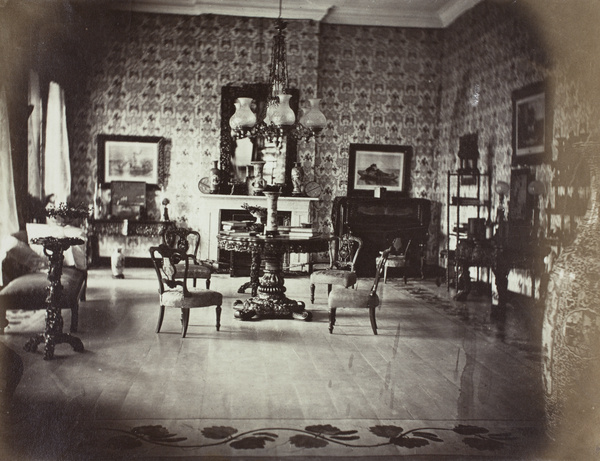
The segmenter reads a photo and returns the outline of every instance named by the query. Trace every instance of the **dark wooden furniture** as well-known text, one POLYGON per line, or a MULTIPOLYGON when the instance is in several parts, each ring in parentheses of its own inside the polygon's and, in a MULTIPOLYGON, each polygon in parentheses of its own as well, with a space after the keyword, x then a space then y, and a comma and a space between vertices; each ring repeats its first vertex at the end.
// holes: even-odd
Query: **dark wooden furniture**
POLYGON ((375 308, 380 305, 380 300, 377 294, 377 290, 380 278, 384 267, 392 248, 384 250, 378 262, 374 282, 370 290, 359 289, 357 290, 347 288, 340 286, 335 286, 328 296, 329 316, 329 332, 332 333, 336 322, 336 312, 337 308, 356 308, 369 309, 370 320, 373 333, 377 336, 377 327, 375 313, 375 308))
POLYGON ((314 303, 314 299, 316 284, 327 284, 328 289, 327 294, 331 293, 332 285, 340 285, 345 288, 356 285, 357 279, 357 275, 355 271, 355 264, 363 243, 361 238, 349 234, 345 234, 341 236, 335 235, 331 237, 329 244, 329 248, 330 268, 315 271, 310 274, 310 297, 311 303, 314 303))
POLYGON ((84 243, 82 239, 70 237, 60 238, 50 237, 34 238, 31 243, 43 245, 45 255, 49 257, 50 267, 48 274, 49 285, 46 300, 46 318, 45 331, 30 338, 23 348, 28 352, 35 352, 40 343, 45 342, 44 360, 51 360, 54 356, 54 352, 56 344, 65 343, 70 344, 76 352, 83 352, 84 348, 82 341, 78 338, 68 333, 63 333, 63 321, 60 302, 63 292, 63 287, 61 283, 61 278, 63 270, 64 252, 73 245, 80 245, 84 243))
MULTIPOLYGON (((446 256, 448 260, 446 268, 446 280, 448 290, 450 286, 452 266, 458 262, 452 257, 463 239, 472 238, 485 238, 485 222, 491 218, 491 173, 481 173, 472 167, 460 169, 456 172, 447 172, 447 194, 446 227, 448 235, 446 242, 446 256)), ((472 162, 473 158, 468 152, 476 152, 477 148, 476 135, 466 135, 465 140, 461 139, 461 146, 466 143, 467 156, 464 161, 472 162)))
POLYGON ((348 232, 363 239, 363 247, 358 257, 355 265, 358 276, 374 276, 376 271, 376 261, 382 250, 389 247, 394 238, 399 237, 406 241, 412 240, 410 252, 407 256, 408 260, 408 270, 413 271, 419 270, 422 277, 424 265, 424 253, 428 237, 431 212, 431 202, 426 199, 390 196, 382 198, 366 197, 338 197, 333 201, 332 218, 335 232, 338 236, 348 232))
POLYGON ((91 248, 90 252, 93 264, 98 264, 101 258, 109 258, 116 247, 122 247, 124 253, 127 258, 148 258, 148 247, 161 244, 161 237, 165 229, 176 225, 171 221, 147 221, 125 220, 90 220, 89 227, 89 240, 91 248))
POLYGON ((159 315, 156 332, 160 332, 166 307, 181 309, 182 328, 181 335, 185 339, 189 323, 190 309, 216 306, 216 330, 220 329, 221 306, 223 297, 221 293, 206 289, 198 289, 188 290, 187 283, 189 260, 186 252, 163 245, 151 247, 149 251, 156 273, 159 285, 159 300, 160 304, 159 315), (178 273, 183 268, 183 278, 178 277, 178 273))
MULTIPOLYGON (((162 243, 170 247, 174 248, 186 253, 188 261, 187 277, 193 281, 193 287, 196 287, 198 278, 205 279, 206 290, 210 288, 211 278, 214 269, 210 263, 199 260, 197 256, 200 240, 200 236, 199 232, 189 229, 171 226, 164 229, 162 236, 162 243)), ((184 278, 184 269, 185 261, 180 261, 177 266, 177 278, 184 278)))
POLYGON ((511 269, 519 268, 529 270, 533 278, 542 275, 545 271, 544 257, 550 252, 550 247, 538 240, 509 238, 507 233, 501 230, 492 239, 464 239, 458 242, 455 256, 457 268, 457 292, 454 299, 462 301, 466 299, 471 290, 471 283, 469 271, 469 267, 475 266, 482 267, 490 267, 494 273, 498 299, 492 299, 492 306, 501 310, 505 308, 507 302, 508 286, 508 276, 511 269))
POLYGON ((235 316, 243 320, 263 318, 294 318, 308 321, 312 319, 312 313, 305 310, 305 303, 287 298, 285 294, 284 278, 282 268, 282 259, 286 253, 305 253, 326 251, 330 236, 308 236, 284 235, 268 237, 246 233, 220 233, 217 238, 219 248, 231 251, 251 253, 253 257, 250 276, 253 289, 257 294, 244 301, 238 300, 234 303, 235 316), (259 278, 260 260, 264 261, 264 274, 259 278))

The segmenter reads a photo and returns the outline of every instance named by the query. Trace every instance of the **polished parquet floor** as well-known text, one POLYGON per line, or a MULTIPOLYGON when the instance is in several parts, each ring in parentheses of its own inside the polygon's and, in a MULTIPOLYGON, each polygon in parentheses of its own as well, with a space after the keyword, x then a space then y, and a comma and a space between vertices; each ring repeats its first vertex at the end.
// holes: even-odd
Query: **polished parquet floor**
MULTIPOLYGON (((432 280, 390 280, 381 287, 382 306, 377 313, 380 334, 373 336, 367 312, 339 308, 335 332, 329 335, 325 287, 317 287, 316 303, 310 307, 307 276, 287 277, 288 298, 305 300, 314 315, 313 322, 280 319, 242 322, 233 318, 232 302, 250 295, 236 293, 244 279, 221 274, 213 276, 212 288, 225 294, 221 332, 216 332, 214 308, 192 310, 187 338, 181 340, 179 311, 167 311, 161 334, 154 333, 157 316, 157 284, 151 268, 127 268, 125 280, 112 279, 107 268, 91 269, 86 301, 81 304, 79 333, 86 352, 74 353, 68 345, 58 345, 55 361, 43 361, 41 350, 32 355, 21 348, 29 336, 43 328, 43 314, 10 313, 19 323, 13 323, 0 340, 19 354, 24 362, 24 372, 11 403, 3 412, 0 458, 29 460, 100 459, 401 459, 544 459, 543 412, 540 372, 541 312, 534 306, 514 301, 501 319, 490 315, 489 297, 472 295, 467 302, 456 303, 444 286, 438 288, 432 280)), ((69 312, 64 312, 66 331, 70 321, 69 312)), ((360 287, 367 288, 372 281, 364 280, 360 287)))

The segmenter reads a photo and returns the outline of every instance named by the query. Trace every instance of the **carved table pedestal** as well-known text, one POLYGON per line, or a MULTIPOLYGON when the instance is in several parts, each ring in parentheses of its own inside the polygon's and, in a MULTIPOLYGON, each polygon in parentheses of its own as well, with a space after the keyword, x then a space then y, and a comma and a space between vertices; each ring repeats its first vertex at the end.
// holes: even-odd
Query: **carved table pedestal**
POLYGON ((45 341, 45 347, 44 360, 51 360, 54 356, 54 350, 56 345, 62 343, 67 343, 71 345, 76 352, 83 352, 84 348, 82 341, 78 338, 70 334, 63 333, 63 320, 59 303, 63 288, 61 281, 63 269, 63 252, 73 245, 80 245, 85 242, 81 239, 69 237, 65 238, 44 237, 33 239, 31 243, 43 245, 44 249, 44 253, 48 256, 50 263, 48 275, 49 284, 48 289, 48 294, 45 301, 46 309, 45 331, 30 338, 24 346, 25 351, 30 352, 36 352, 39 344, 45 341))
POLYGON ((329 239, 326 235, 310 237, 290 235, 282 235, 270 237, 258 236, 252 236, 247 233, 227 234, 222 233, 218 235, 218 247, 230 251, 248 252, 253 254, 253 260, 251 270, 251 281, 254 295, 254 286, 258 285, 257 294, 244 301, 238 300, 234 303, 237 318, 244 320, 263 318, 294 318, 308 321, 312 319, 312 313, 305 310, 305 303, 287 298, 285 294, 284 278, 282 268, 282 258, 285 253, 305 253, 327 251, 329 239), (259 278, 258 274, 261 259, 265 263, 264 275, 259 278))

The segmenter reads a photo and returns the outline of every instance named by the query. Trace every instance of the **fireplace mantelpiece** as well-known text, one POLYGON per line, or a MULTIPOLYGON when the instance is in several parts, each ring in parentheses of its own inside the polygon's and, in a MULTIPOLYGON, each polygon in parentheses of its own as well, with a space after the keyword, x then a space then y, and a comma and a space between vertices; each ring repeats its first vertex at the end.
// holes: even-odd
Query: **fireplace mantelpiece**
MULTIPOLYGON (((193 227, 197 228, 201 235, 200 255, 202 259, 218 260, 218 252, 217 235, 220 229, 221 216, 221 210, 238 210, 243 211, 242 204, 247 203, 252 206, 261 206, 266 207, 267 199, 263 196, 252 196, 207 194, 202 196, 198 204, 198 219, 194 220, 198 224, 190 223, 193 227)), ((278 210, 291 212, 291 226, 298 226, 302 223, 312 222, 313 214, 311 203, 318 201, 318 198, 300 197, 278 197, 278 210)), ((294 265, 307 263, 308 259, 306 254, 292 254, 290 264, 294 265)))

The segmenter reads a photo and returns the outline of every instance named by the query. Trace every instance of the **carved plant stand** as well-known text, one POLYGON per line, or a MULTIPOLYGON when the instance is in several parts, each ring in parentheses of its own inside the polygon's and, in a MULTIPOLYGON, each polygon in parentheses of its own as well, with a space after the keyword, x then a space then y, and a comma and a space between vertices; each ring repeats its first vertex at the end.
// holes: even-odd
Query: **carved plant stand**
POLYGON ((43 245, 45 254, 49 257, 50 267, 48 274, 48 279, 50 283, 47 289, 48 293, 46 300, 46 318, 45 331, 30 338, 28 342, 24 345, 24 350, 28 352, 36 352, 39 344, 45 342, 45 347, 44 360, 51 360, 54 356, 54 350, 56 345, 62 343, 67 343, 71 345, 76 352, 84 352, 84 347, 82 341, 78 338, 74 336, 63 332, 63 320, 59 302, 62 295, 63 287, 61 283, 61 279, 63 268, 63 254, 71 245, 80 245, 84 243, 82 239, 68 237, 66 238, 44 237, 42 238, 32 239, 32 243, 43 245))

